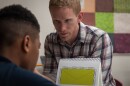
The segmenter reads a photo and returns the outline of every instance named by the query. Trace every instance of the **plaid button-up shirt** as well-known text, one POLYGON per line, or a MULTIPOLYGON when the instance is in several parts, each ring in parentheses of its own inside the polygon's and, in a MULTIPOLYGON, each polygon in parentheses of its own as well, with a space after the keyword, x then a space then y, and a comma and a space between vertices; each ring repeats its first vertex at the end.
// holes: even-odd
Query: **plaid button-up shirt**
POLYGON ((92 26, 84 25, 83 23, 79 23, 80 27, 79 33, 77 39, 71 46, 67 44, 62 42, 59 38, 57 34, 58 33, 53 33, 49 34, 46 38, 44 48, 45 46, 45 60, 44 69, 43 73, 52 79, 55 80, 58 67, 59 60, 62 58, 71 58, 83 56, 86 58, 99 58, 101 59, 102 75, 103 82, 104 86, 114 86, 115 82, 111 74, 112 56, 113 52, 113 48, 112 43, 107 33, 103 31, 102 30, 92 26))

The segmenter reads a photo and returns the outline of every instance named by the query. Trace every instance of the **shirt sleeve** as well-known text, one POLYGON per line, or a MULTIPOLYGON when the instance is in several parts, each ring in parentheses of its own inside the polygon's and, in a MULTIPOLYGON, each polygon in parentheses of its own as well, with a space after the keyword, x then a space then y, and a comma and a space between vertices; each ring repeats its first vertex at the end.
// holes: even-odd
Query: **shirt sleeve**
POLYGON ((111 70, 112 60, 113 48, 112 43, 107 33, 106 33, 104 34, 99 38, 95 44, 94 53, 93 51, 92 57, 94 57, 101 58, 101 62, 102 72, 103 82, 104 86, 112 86, 110 85, 113 81, 114 83, 113 78, 111 74, 111 70))
POLYGON ((48 35, 45 40, 44 49, 45 47, 45 60, 43 74, 45 75, 52 79, 54 81, 56 81, 56 77, 57 69, 56 61, 53 53, 53 47, 52 40, 48 35))

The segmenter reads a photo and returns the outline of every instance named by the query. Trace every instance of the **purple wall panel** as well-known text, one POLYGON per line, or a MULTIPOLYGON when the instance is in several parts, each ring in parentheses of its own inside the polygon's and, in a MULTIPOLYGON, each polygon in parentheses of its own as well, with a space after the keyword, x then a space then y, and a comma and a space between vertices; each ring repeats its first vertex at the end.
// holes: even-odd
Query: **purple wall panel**
POLYGON ((114 52, 117 53, 130 53, 130 34, 116 33, 114 33, 114 52))

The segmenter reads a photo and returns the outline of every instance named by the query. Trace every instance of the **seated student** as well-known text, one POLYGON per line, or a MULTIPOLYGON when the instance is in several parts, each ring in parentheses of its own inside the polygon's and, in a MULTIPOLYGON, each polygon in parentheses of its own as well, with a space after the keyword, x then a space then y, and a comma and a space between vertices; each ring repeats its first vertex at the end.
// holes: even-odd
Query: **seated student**
POLYGON ((34 73, 33 72, 38 58, 40 45, 39 35, 40 31, 40 27, 37 20, 33 14, 27 9, 23 7, 20 5, 10 5, 0 10, 0 86, 56 86, 55 84, 48 80, 44 77, 44 78, 34 73))

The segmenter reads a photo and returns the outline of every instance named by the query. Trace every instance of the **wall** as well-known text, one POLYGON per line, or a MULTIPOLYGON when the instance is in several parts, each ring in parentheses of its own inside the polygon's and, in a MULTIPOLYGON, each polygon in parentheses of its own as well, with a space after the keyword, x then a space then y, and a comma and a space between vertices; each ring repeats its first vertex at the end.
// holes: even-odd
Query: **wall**
POLYGON ((112 71, 114 77, 123 83, 123 86, 130 86, 130 54, 114 54, 113 57, 112 71))
MULTIPOLYGON (((53 26, 52 23, 48 7, 49 0, 0 0, 0 8, 10 4, 21 4, 31 10, 37 18, 40 24, 41 28, 41 32, 40 34, 41 38, 40 38, 42 45, 40 51, 40 56, 43 55, 44 55, 44 41, 47 34, 51 32, 55 31, 53 26)), ((130 54, 114 54, 113 61, 112 70, 113 76, 123 82, 124 86, 129 86, 130 84, 130 66, 129 68, 130 64, 130 54)), ((38 63, 41 63, 40 59, 39 58, 38 63)))

